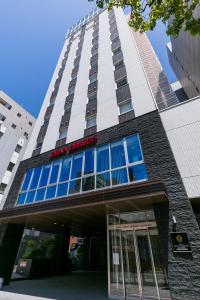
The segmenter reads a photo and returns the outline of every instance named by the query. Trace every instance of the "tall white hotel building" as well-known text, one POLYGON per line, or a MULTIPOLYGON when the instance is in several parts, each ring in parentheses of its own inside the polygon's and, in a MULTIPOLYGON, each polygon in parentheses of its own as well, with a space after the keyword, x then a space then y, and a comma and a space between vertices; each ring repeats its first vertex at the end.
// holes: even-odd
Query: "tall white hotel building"
MULTIPOLYGON (((83 239, 85 249, 84 270, 103 270, 107 279, 108 297, 116 299, 199 299, 200 291, 200 237, 199 228, 160 117, 160 112, 180 103, 173 92, 150 44, 145 34, 135 33, 129 28, 126 17, 121 9, 115 9, 109 12, 104 9, 92 13, 70 29, 66 37, 65 43, 53 75, 29 144, 18 170, 3 210, 0 214, 0 244, 3 249, 8 249, 10 242, 13 246, 7 253, 7 262, 1 265, 5 251, 0 251, 0 277, 5 277, 5 284, 9 282, 14 262, 24 228, 55 234, 55 240, 63 238, 65 243, 56 243, 55 249, 53 275, 64 273, 69 237, 75 236, 83 239), (15 244, 9 234, 15 232, 15 244)), ((41 266, 44 272, 46 266, 41 266)))

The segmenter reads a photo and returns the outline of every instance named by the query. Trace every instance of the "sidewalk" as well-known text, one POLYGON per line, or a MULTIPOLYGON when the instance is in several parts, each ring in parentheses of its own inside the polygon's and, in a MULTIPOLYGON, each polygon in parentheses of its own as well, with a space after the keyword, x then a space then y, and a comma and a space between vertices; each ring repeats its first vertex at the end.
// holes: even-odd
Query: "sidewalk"
POLYGON ((0 292, 0 300, 95 300, 107 300, 107 282, 106 273, 88 272, 76 272, 65 276, 45 278, 46 279, 28 280, 12 281, 9 286, 5 286, 0 292))

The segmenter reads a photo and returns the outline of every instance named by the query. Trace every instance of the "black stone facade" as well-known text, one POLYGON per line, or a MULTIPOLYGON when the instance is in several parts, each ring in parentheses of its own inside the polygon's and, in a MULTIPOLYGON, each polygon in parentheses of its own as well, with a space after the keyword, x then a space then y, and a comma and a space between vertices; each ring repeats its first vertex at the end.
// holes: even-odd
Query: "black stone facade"
MULTIPOLYGON (((163 204, 154 206, 155 215, 162 244, 164 257, 168 272, 168 276, 172 299, 177 300, 195 300, 200 299, 200 233, 198 225, 189 200, 186 193, 171 149, 158 112, 155 111, 96 133, 97 139, 97 145, 105 144, 117 139, 136 133, 139 133, 141 143, 144 156, 145 164, 147 168, 149 179, 159 179, 164 183, 169 201, 169 205, 163 204), (191 255, 175 255, 172 250, 169 238, 169 232, 173 231, 173 226, 172 217, 175 216, 177 221, 177 231, 187 232, 192 250, 191 255)), ((22 179, 27 169, 48 163, 50 159, 50 151, 35 157, 25 160, 21 162, 17 172, 5 204, 4 209, 8 208, 12 208, 15 204, 22 179)))

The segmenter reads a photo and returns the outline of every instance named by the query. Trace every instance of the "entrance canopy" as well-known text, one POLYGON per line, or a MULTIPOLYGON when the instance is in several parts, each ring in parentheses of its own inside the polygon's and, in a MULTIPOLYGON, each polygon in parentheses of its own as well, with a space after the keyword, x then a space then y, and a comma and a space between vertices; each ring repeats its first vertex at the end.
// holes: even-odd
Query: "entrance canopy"
POLYGON ((128 211, 151 209, 154 204, 168 201, 164 185, 161 181, 146 181, 139 183, 120 186, 120 187, 104 189, 93 192, 89 192, 49 201, 45 203, 43 202, 36 203, 29 205, 25 205, 3 210, 0 213, 0 223, 7 223, 24 224, 28 228, 32 228, 47 231, 55 232, 59 231, 61 227, 76 223, 81 225, 79 226, 92 226, 93 224, 98 225, 106 224, 106 217, 107 207, 111 206, 123 212, 128 211))

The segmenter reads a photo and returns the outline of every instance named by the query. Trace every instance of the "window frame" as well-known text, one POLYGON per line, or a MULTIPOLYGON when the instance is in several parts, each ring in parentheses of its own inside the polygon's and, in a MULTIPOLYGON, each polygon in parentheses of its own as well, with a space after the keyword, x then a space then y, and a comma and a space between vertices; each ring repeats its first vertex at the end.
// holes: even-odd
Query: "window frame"
POLYGON ((131 99, 127 100, 126 100, 122 102, 118 103, 118 113, 119 117, 121 115, 123 115, 129 112, 135 110, 133 108, 133 104, 131 99), (120 106, 124 105, 130 102, 132 108, 129 110, 125 112, 122 112, 121 114, 120 110, 120 106))
MULTIPOLYGON (((129 135, 123 138, 114 140, 109 143, 103 144, 97 147, 92 147, 69 156, 69 158, 71 161, 69 172, 69 178, 64 181, 59 181, 62 167, 62 161, 68 157, 65 157, 62 159, 55 160, 48 164, 43 165, 38 181, 37 188, 29 189, 32 179, 34 172, 34 168, 31 175, 27 189, 22 191, 21 189, 24 183, 26 175, 25 173, 18 195, 15 206, 20 206, 33 204, 60 198, 69 197, 74 195, 97 191, 120 186, 142 182, 147 181, 148 179, 148 172, 144 160, 139 133, 135 134, 129 135), (117 142, 121 140, 124 148, 125 161, 125 165, 118 167, 112 168, 111 165, 112 158, 111 157, 111 145, 117 142), (128 152, 128 146, 126 140, 127 139, 134 136, 136 136, 139 144, 139 148, 141 156, 141 160, 136 161, 129 163, 128 152), (106 170, 97 172, 97 149, 103 146, 108 146, 109 168, 106 170), (138 165, 144 165, 146 171, 147 177, 143 179, 139 180, 131 181, 129 177, 129 168, 138 165), (95 150, 94 151, 94 172, 92 173, 84 174, 85 162, 85 152, 91 149, 95 150), (72 167, 73 166, 72 162, 75 155, 82 155, 82 165, 80 177, 75 178, 71 179, 72 167), (112 172, 125 168, 126 170, 128 182, 113 185, 112 176, 112 172), (109 173, 110 185, 105 186, 101 187, 97 187, 97 177, 105 173, 109 173), (90 177, 94 175, 94 189, 83 191, 83 181, 86 177, 90 177), (40 187, 39 184, 43 172, 43 168, 48 165, 50 165, 50 169, 47 180, 47 185, 40 187), (57 181, 50 184, 49 181, 50 181, 53 165, 59 161, 59 169, 57 179, 57 181), (80 191, 70 194, 70 182, 80 180, 80 191), (67 191, 66 195, 57 196, 58 188, 59 185, 66 183, 67 185, 67 191), (56 185, 55 193, 55 197, 46 199, 47 188, 56 185), (42 188, 46 189, 45 190, 44 199, 36 201, 37 191, 42 188), (33 202, 30 203, 26 203, 27 194, 32 191, 35 191, 33 202), (25 199, 23 204, 18 204, 18 200, 21 194, 26 194, 25 199)), ((31 170, 30 168, 27 172, 31 170)))

